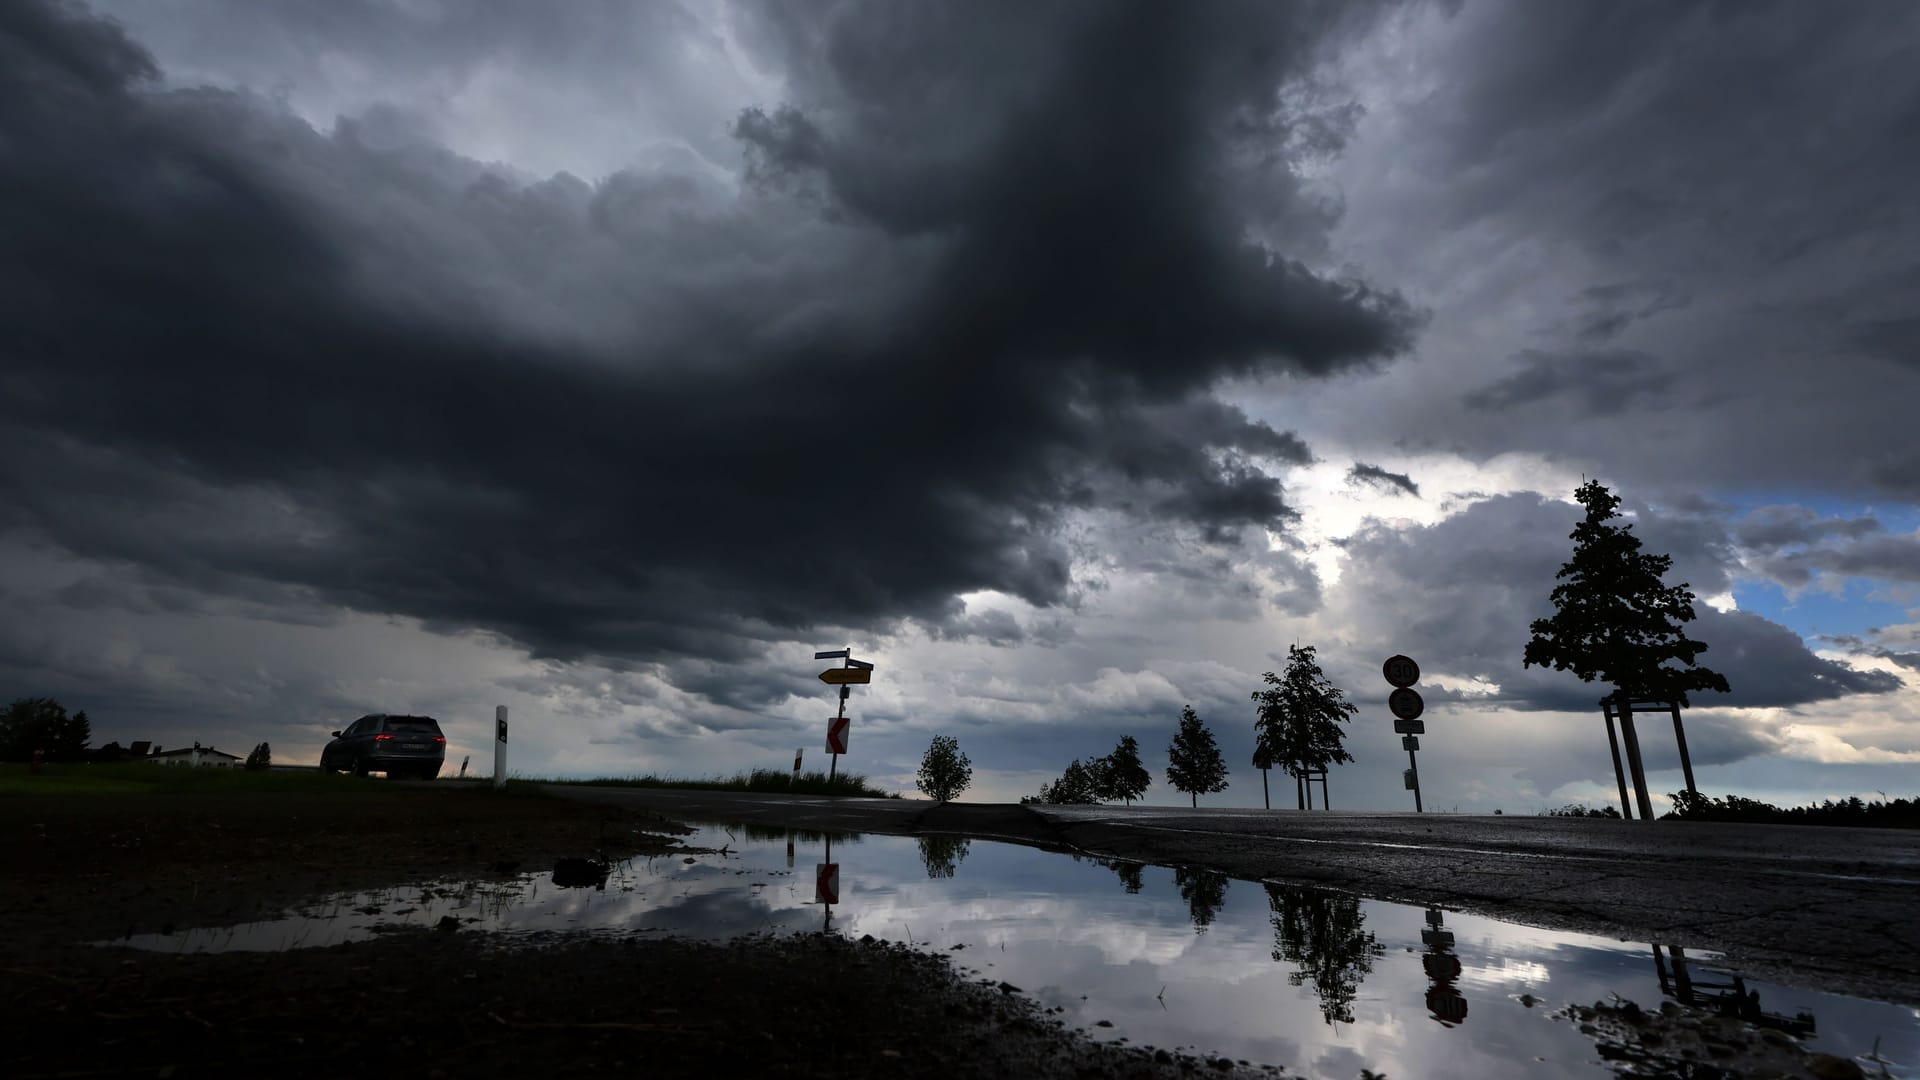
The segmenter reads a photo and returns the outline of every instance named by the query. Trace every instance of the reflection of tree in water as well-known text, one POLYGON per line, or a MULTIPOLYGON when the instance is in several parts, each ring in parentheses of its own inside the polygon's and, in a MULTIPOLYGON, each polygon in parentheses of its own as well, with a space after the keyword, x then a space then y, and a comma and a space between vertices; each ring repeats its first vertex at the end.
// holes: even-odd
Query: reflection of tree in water
POLYGON ((1116 873, 1128 894, 1137 894, 1143 889, 1142 872, 1143 864, 1116 861, 1104 864, 1116 873))
POLYGON ((921 858, 930 879, 954 877, 958 865, 967 855, 970 845, 969 839, 955 836, 927 835, 916 837, 921 858))
POLYGON ((1321 1003, 1322 1016, 1328 1023, 1353 1021, 1352 1005, 1364 976, 1371 972, 1372 960, 1385 952, 1372 933, 1365 931, 1359 898, 1300 887, 1267 884, 1276 944, 1273 958, 1296 966, 1287 978, 1296 987, 1311 979, 1321 1003))
POLYGON ((1204 933, 1224 903, 1229 880, 1226 874, 1200 869, 1174 868, 1175 884, 1181 896, 1189 905, 1191 919, 1197 932, 1204 933))

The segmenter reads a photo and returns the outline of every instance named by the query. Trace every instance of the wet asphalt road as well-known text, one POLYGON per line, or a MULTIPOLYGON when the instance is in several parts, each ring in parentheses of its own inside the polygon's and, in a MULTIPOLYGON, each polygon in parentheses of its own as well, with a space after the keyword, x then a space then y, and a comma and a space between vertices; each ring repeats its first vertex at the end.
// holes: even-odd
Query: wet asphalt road
POLYGON ((1031 807, 682 791, 554 786, 547 789, 566 797, 655 810, 693 820, 900 834, 957 833, 1160 865, 1210 868, 1241 879, 1313 884, 1379 899, 1445 906, 1529 924, 1720 952, 1753 977, 1920 1005, 1920 834, 1903 830, 1519 817, 1132 807, 1031 807))

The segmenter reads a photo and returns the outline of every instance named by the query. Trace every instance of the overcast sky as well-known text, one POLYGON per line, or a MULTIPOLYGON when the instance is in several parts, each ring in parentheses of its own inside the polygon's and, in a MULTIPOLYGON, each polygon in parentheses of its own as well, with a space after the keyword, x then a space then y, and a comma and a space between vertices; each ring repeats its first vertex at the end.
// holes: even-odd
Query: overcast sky
MULTIPOLYGON (((1235 770, 1215 805, 1259 805, 1250 696, 1299 641, 1362 708, 1331 786, 1335 807, 1407 809, 1379 663, 1395 652, 1420 661, 1428 710, 1421 764, 1429 808, 1516 813, 1613 798, 1597 684, 1520 665, 1530 620, 1545 615, 1586 476, 1622 495, 1639 534, 1702 599, 1692 634, 1733 692, 1696 696, 1687 731, 1702 788, 1784 801, 1920 793, 1920 129, 1920 7, 1903 0, 1807 3, 999 3, 422 0, 13 0, 0 21, 0 697, 54 696, 92 716, 96 741, 273 745, 276 760, 312 761, 331 730, 368 711, 432 713, 450 734, 449 762, 490 767, 492 706, 513 708, 516 770, 534 775, 721 774, 821 755, 832 698, 812 652, 851 645, 877 672, 853 697, 850 769, 903 792, 932 733, 953 733, 976 764, 974 799, 1012 799, 1133 734, 1167 802, 1162 767, 1183 704, 1210 723, 1235 770)), ((1670 729, 1642 724, 1656 792, 1681 788, 1670 729)))

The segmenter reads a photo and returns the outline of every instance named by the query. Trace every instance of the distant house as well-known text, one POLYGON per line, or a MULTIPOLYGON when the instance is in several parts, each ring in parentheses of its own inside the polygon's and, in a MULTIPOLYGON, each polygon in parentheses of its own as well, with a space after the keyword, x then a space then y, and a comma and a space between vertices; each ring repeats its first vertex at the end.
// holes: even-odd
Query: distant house
POLYGON ((229 768, 241 766, 243 758, 209 747, 196 747, 177 749, 153 753, 141 759, 155 764, 177 766, 229 768))

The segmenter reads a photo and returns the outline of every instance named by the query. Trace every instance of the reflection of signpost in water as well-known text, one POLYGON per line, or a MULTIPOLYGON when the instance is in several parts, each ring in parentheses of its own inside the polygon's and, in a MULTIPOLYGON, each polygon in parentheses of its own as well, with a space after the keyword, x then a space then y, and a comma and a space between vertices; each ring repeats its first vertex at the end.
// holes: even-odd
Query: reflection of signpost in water
MULTIPOLYGON (((818 676, 825 683, 838 686, 839 706, 835 717, 830 719, 826 749, 831 756, 829 778, 830 783, 837 773, 837 757, 847 752, 850 719, 844 715, 851 685, 863 685, 871 683, 873 664, 851 658, 850 649, 816 652, 815 659, 843 658, 845 662, 842 668, 823 671, 818 676)), ((796 776, 798 767, 798 758, 796 758, 796 776)))
POLYGON ((828 834, 825 841, 826 847, 826 861, 816 865, 815 881, 815 902, 822 904, 824 911, 822 933, 829 932, 831 927, 832 905, 839 902, 839 865, 832 861, 831 850, 832 835, 828 834))
POLYGON ((1425 732, 1424 722, 1419 719, 1424 710, 1423 698, 1411 686, 1420 677, 1417 662, 1402 654, 1396 654, 1383 663, 1383 677, 1396 688, 1389 695, 1388 706, 1395 718, 1394 731, 1403 736, 1402 745, 1409 753, 1409 767, 1403 776, 1405 787, 1414 792, 1417 812, 1424 812, 1415 753, 1419 747, 1417 736, 1425 732))
POLYGON ((1463 1023, 1468 1011, 1466 999, 1453 985, 1462 973, 1461 961, 1451 952, 1455 935, 1442 927, 1442 909, 1430 907, 1426 912, 1427 928, 1422 931, 1422 939, 1430 951, 1422 957, 1422 965, 1432 982, 1426 996, 1426 1003, 1434 1019, 1449 1027, 1463 1023))

